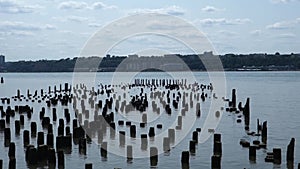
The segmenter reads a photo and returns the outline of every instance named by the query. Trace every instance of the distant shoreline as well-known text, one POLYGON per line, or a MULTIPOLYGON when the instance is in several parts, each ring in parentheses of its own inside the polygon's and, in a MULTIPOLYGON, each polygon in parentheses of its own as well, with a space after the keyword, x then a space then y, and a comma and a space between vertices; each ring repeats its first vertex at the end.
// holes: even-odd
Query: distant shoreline
POLYGON ((136 55, 120 56, 112 56, 108 55, 105 57, 91 56, 93 57, 76 57, 72 59, 69 58, 57 60, 20 61, 14 62, 4 62, 0 63, 0 72, 20 73, 21 72, 43 72, 47 73, 52 72, 139 72, 143 71, 148 72, 160 72, 158 71, 172 72, 176 71, 181 72, 187 71, 200 72, 206 72, 206 66, 204 63, 209 64, 209 71, 229 71, 300 71, 300 54, 294 54, 294 53, 282 55, 278 53, 274 54, 249 54, 245 55, 239 54, 240 55, 233 54, 215 55, 211 52, 206 52, 203 54, 197 54, 187 55, 173 54, 161 56, 142 56, 140 57, 136 55))

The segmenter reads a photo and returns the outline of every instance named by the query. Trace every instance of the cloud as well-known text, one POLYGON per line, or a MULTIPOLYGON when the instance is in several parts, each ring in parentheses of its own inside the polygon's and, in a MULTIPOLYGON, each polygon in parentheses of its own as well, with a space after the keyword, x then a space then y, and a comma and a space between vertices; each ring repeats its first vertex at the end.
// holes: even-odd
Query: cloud
POLYGON ((84 17, 76 16, 68 16, 67 19, 69 21, 78 22, 82 23, 80 22, 88 21, 88 18, 84 17))
POLYGON ((254 36, 258 36, 262 34, 262 31, 260 30, 254 30, 249 33, 254 36))
POLYGON ((280 34, 276 36, 277 38, 286 39, 296 38, 296 35, 292 33, 282 33, 284 34, 280 34))
POLYGON ((7 21, 3 21, 5 22, 0 22, 0 30, 11 31, 11 30, 24 31, 34 31, 45 30, 49 30, 56 29, 55 26, 49 24, 43 25, 30 24, 23 22, 17 22, 7 21))
POLYGON ((150 21, 146 22, 147 29, 148 28, 154 30, 175 30, 181 28, 187 27, 188 25, 181 23, 170 23, 172 22, 165 20, 166 21, 154 20, 152 21, 150 21))
POLYGON ((187 12, 185 10, 178 6, 174 5, 164 8, 148 9, 135 9, 131 12, 130 13, 130 14, 143 13, 157 13, 173 15, 178 16, 183 15, 187 12))
POLYGON ((225 30, 221 30, 217 32, 220 33, 218 34, 228 37, 233 38, 238 36, 238 33, 231 31, 225 30))
POLYGON ((0 35, 3 36, 19 36, 17 37, 24 36, 32 36, 36 35, 32 32, 26 31, 12 30, 14 31, 6 31, 0 32, 0 35))
POLYGON ((89 23, 88 26, 94 28, 98 28, 102 26, 103 26, 103 25, 96 23, 89 23))
POLYGON ((66 22, 68 21, 80 23, 87 21, 89 21, 89 18, 85 17, 78 16, 72 15, 68 16, 60 17, 52 17, 52 19, 60 22, 66 22))
POLYGON ((116 6, 112 5, 108 5, 102 2, 94 2, 93 4, 89 4, 85 2, 79 1, 64 1, 66 2, 61 2, 58 6, 59 9, 69 10, 70 9, 78 10, 89 9, 93 10, 102 9, 113 9, 117 8, 116 6))
POLYGON ((0 13, 9 13, 13 14, 24 13, 31 13, 38 9, 42 7, 38 5, 25 5, 15 2, 17 1, 9 0, 0 0, 0 13))
POLYGON ((60 9, 84 9, 88 7, 87 3, 83 2, 73 1, 64 1, 66 2, 61 2, 58 7, 60 9))
POLYGON ((269 25, 268 24, 266 28, 269 29, 288 29, 292 27, 293 25, 293 23, 292 22, 284 21, 280 21, 282 22, 277 22, 273 24, 269 25))
POLYGON ((201 9, 203 12, 216 12, 221 10, 217 8, 212 6, 207 6, 201 9))
POLYGON ((218 18, 212 19, 214 18, 205 18, 207 19, 197 20, 194 22, 199 23, 204 26, 222 25, 239 25, 251 22, 251 20, 247 18, 241 19, 240 18, 236 19, 232 19, 218 18))
POLYGON ((298 24, 300 24, 300 18, 295 18, 297 19, 286 21, 280 21, 273 24, 267 25, 266 28, 269 29, 279 30, 284 29, 289 29, 294 27, 298 24))
POLYGON ((96 2, 92 4, 91 7, 93 9, 116 9, 117 7, 118 6, 104 4, 103 2, 96 2))

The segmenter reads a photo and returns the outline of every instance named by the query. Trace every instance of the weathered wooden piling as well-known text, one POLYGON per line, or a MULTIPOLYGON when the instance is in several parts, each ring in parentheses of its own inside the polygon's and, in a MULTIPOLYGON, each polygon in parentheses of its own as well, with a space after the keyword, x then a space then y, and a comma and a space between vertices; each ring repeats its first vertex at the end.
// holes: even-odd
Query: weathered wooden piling
POLYGON ((147 123, 147 114, 143 113, 145 114, 142 114, 142 121, 143 123, 147 123))
POLYGON ((31 122, 31 137, 36 137, 37 127, 37 126, 36 122, 31 122))
POLYGON ((211 169, 221 169, 221 156, 217 155, 213 155, 211 158, 211 169))
POLYGON ((196 142, 197 144, 198 142, 198 132, 197 131, 193 131, 192 138, 192 140, 196 142))
POLYGON ((181 160, 182 168, 190 168, 188 167, 189 165, 189 154, 190 156, 189 151, 183 151, 181 156, 181 160))
POLYGON ((65 167, 65 165, 64 152, 61 150, 57 152, 58 164, 58 168, 61 169, 65 167))
POLYGON ((155 147, 150 147, 150 165, 153 166, 157 166, 158 162, 158 149, 155 147))
POLYGON ((294 163, 294 152, 295 142, 295 138, 292 138, 288 146, 287 147, 287 153, 286 157, 287 163, 294 163))
POLYGON ((37 143, 38 147, 39 146, 44 144, 44 133, 42 132, 38 132, 37 143))
POLYGON ((130 161, 132 161, 133 157, 133 147, 131 145, 127 145, 127 159, 128 163, 130 161))
POLYGON ((20 125, 23 126, 24 126, 24 115, 20 115, 20 125))
POLYGON ((56 135, 60 136, 64 136, 64 127, 60 125, 59 124, 58 131, 57 133, 59 133, 56 135))
MULTIPOLYGON (((113 122, 111 122, 110 125, 110 137, 113 138, 114 138, 115 134, 116 124, 113 122)), ((106 128, 104 128, 103 131, 104 134, 106 132, 106 128)))
POLYGON ((100 151, 101 157, 106 158, 107 158, 107 142, 103 142, 101 145, 101 147, 100 151))
POLYGON ((37 164, 37 159, 38 157, 37 150, 36 148, 32 146, 28 146, 26 152, 26 158, 27 162, 29 165, 33 165, 37 164))
POLYGON ((16 158, 11 158, 9 161, 9 169, 16 169, 16 158))
POLYGON ((103 140, 103 134, 102 129, 99 129, 97 132, 98 145, 99 144, 101 144, 103 140))
POLYGON ((49 148, 48 153, 48 160, 49 168, 55 168, 56 164, 56 156, 55 149, 51 148, 49 148))
POLYGON ((136 136, 136 126, 135 125, 131 125, 130 128, 130 137, 135 138, 136 136))
POLYGON ((19 120, 15 120, 15 132, 16 134, 20 134, 20 121, 19 120))
POLYGON ((147 150, 148 143, 147 134, 141 134, 141 149, 143 150, 147 150))
POLYGON ((175 130, 173 129, 168 129, 168 137, 170 141, 170 143, 173 143, 171 144, 175 143, 175 130))
POLYGON ((29 134, 30 134, 28 130, 24 130, 23 133, 23 144, 25 148, 28 144, 29 146, 30 140, 29 134))
POLYGON ((57 121, 57 119, 56 108, 52 108, 52 117, 53 121, 57 121))
POLYGON ((47 143, 48 147, 53 148, 54 146, 54 135, 52 133, 48 133, 47 136, 47 143))
POLYGON ((119 131, 119 145, 122 147, 126 146, 125 145, 125 133, 126 135, 125 131, 119 131))
POLYGON ((163 151, 166 152, 170 151, 170 141, 169 137, 164 137, 163 140, 163 151))
POLYGON ((273 148, 274 163, 275 164, 280 165, 282 160, 281 159, 281 148, 273 148))
POLYGON ((267 121, 265 121, 264 123, 263 121, 262 134, 262 142, 266 144, 267 144, 267 132, 268 134, 267 129, 267 121))
POLYGON ((198 117, 202 116, 201 115, 200 103, 197 103, 196 106, 196 116, 198 117))
POLYGON ((250 98, 247 98, 246 103, 244 107, 243 112, 245 120, 245 127, 249 127, 250 121, 250 98))
POLYGON ((80 139, 79 140, 79 152, 82 154, 86 155, 87 140, 86 138, 82 138, 80 139))
POLYGON ((255 162, 256 160, 256 146, 250 146, 249 149, 249 160, 255 162))
POLYGON ((10 124, 10 115, 8 113, 5 117, 5 122, 8 124, 10 124))
POLYGON ((85 165, 85 169, 92 169, 93 168, 93 164, 92 163, 88 163, 86 164, 85 165))
POLYGON ((155 128, 154 127, 150 127, 149 130, 149 134, 148 132, 149 137, 154 137, 155 135, 155 128))
POLYGON ((182 126, 182 116, 178 116, 177 120, 177 124, 176 128, 177 130, 181 130, 182 126))
POLYGON ((16 147, 14 142, 11 142, 9 146, 8 156, 10 160, 11 159, 15 158, 15 155, 16 147))
POLYGON ((11 133, 10 128, 5 128, 4 133, 4 146, 7 147, 10 145, 11 141, 11 133))
POLYGON ((189 143, 189 150, 191 154, 195 154, 196 150, 196 142, 193 140, 192 139, 189 143))
POLYGON ((236 89, 232 89, 232 94, 231 105, 230 105, 232 108, 236 108, 236 89))
POLYGON ((39 145, 37 149, 38 159, 38 163, 43 163, 47 161, 48 159, 48 149, 49 149, 47 145, 40 145, 40 147, 39 145))
POLYGON ((217 141, 218 142, 214 142, 213 149, 214 155, 217 155, 222 156, 222 143, 217 141))
POLYGON ((4 119, 0 119, 0 130, 4 130, 5 128, 5 120, 4 119))

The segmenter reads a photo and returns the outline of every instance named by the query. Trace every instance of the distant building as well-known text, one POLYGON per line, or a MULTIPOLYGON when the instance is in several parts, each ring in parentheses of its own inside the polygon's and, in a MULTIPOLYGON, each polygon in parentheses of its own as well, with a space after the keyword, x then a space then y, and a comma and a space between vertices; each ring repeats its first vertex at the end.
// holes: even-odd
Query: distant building
POLYGON ((5 62, 5 56, 4 55, 0 55, 0 65, 3 65, 5 62))

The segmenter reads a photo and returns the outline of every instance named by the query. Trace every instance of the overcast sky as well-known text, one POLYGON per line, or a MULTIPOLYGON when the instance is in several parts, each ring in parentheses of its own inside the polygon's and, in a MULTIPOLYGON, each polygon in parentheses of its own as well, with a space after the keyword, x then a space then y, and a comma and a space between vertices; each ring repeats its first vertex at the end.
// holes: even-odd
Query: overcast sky
MULTIPOLYGON (((78 56, 84 45, 90 37, 104 26, 120 18, 133 14, 147 12, 154 12, 173 15, 183 19, 192 24, 205 34, 214 46, 217 52, 221 54, 230 53, 273 53, 277 52, 284 53, 300 53, 300 0, 250 0, 246 1, 230 0, 191 0, 187 1, 179 0, 153 0, 149 1, 135 0, 124 0, 80 1, 44 0, 0 0, 0 54, 5 55, 7 61, 72 58, 78 56)), ((143 44, 148 45, 155 42, 150 39, 154 37, 139 37, 132 40, 137 44, 143 44)), ((120 45, 114 54, 122 54, 126 55, 132 53, 125 43, 120 45)), ((165 47, 168 51, 180 53, 176 47, 176 43, 162 43, 160 47, 163 49, 165 47)), ((160 42, 164 41, 160 36, 160 42)))

